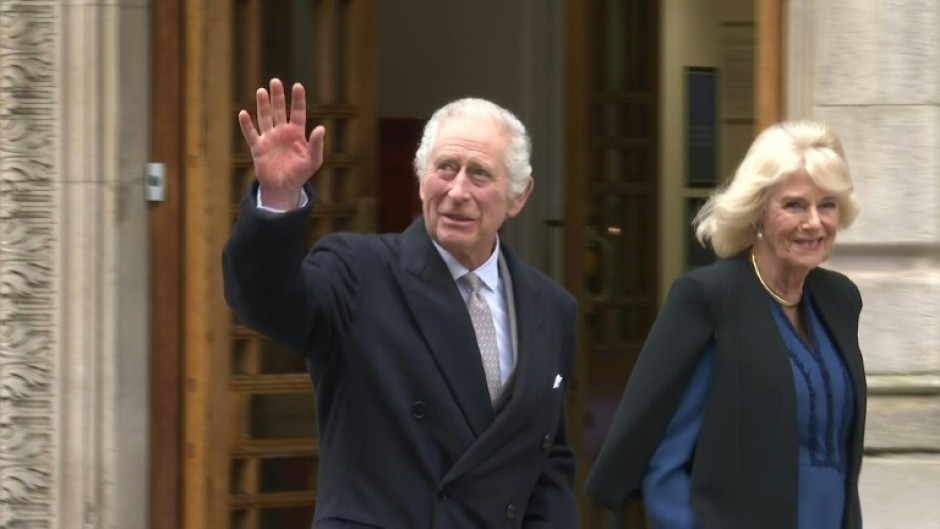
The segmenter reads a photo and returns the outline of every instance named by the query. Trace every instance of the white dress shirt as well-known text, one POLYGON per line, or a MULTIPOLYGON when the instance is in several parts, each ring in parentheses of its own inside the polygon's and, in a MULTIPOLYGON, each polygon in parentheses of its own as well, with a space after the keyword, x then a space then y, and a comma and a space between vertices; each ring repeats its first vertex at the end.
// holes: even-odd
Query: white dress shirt
MULTIPOLYGON (((505 283, 500 276, 498 263, 500 243, 498 236, 495 249, 486 262, 473 271, 481 280, 480 292, 490 308, 494 322, 497 338, 497 345, 500 363, 500 377, 504 386, 515 368, 516 356, 512 344, 509 319, 504 288, 505 283)), ((456 260, 453 256, 442 247, 435 242, 433 243, 447 266, 461 293, 465 302, 469 299, 469 291, 459 279, 470 271, 456 260)))
MULTIPOLYGON (((264 206, 262 202, 261 186, 259 185, 258 189, 256 193, 256 198, 257 208, 263 210, 276 213, 285 213, 287 210, 280 209, 264 206)), ((301 208, 307 205, 309 199, 305 190, 301 189, 301 195, 298 202, 297 208, 301 208)))

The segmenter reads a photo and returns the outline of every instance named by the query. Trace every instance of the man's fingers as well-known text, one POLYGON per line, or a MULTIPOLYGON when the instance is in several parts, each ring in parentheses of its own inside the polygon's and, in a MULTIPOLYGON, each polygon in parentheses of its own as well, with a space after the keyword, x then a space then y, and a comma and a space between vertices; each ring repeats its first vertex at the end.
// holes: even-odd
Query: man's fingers
POLYGON ((296 83, 292 86, 291 101, 290 124, 297 125, 302 129, 305 127, 306 113, 305 88, 299 83, 296 83))
POLYGON ((238 121, 244 138, 249 148, 253 148, 259 137, 257 130, 252 122, 250 114, 246 110, 241 110, 238 115, 238 121))
POLYGON ((286 105, 284 87, 281 81, 276 78, 272 78, 269 84, 272 103, 272 122, 273 126, 285 123, 287 118, 286 115, 286 105))
POLYGON ((273 127, 271 112, 271 102, 267 91, 263 88, 259 88, 256 93, 257 115, 258 127, 260 129, 261 135, 271 130, 273 127))
POLYGON ((309 137, 308 144, 308 150, 315 167, 315 171, 319 169, 323 162, 325 128, 322 126, 317 126, 312 131, 309 137))

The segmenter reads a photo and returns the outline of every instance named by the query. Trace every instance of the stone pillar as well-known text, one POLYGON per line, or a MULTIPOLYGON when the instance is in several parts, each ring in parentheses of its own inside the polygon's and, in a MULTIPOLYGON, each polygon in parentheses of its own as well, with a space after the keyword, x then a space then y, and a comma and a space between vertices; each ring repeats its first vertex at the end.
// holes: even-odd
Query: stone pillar
POLYGON ((940 367, 940 4, 935 0, 790 0, 787 4, 788 44, 788 117, 812 117, 831 123, 843 137, 862 210, 854 227, 840 235, 835 254, 829 265, 848 274, 860 287, 864 302, 859 339, 865 359, 869 389, 866 452, 860 485, 866 529, 894 528, 917 529, 936 528, 940 519, 940 367))
POLYGON ((146 0, 102 2, 71 0, 5 0, 0 3, 0 528, 128 528, 146 526, 148 409, 148 246, 142 172, 149 144, 149 4, 146 0))

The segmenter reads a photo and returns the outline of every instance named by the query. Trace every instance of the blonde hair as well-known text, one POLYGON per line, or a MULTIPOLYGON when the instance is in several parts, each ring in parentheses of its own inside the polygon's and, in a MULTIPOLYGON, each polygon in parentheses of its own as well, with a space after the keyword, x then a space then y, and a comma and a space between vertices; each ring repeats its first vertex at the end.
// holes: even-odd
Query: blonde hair
POLYGON ((706 247, 710 246, 718 257, 729 257, 754 244, 757 232, 757 224, 764 211, 771 189, 777 184, 800 171, 804 171, 818 187, 834 194, 838 203, 840 228, 848 228, 857 216, 859 209, 841 141, 836 133, 825 124, 808 121, 795 121, 776 124, 763 131, 753 142, 730 183, 714 193, 699 211, 692 223, 699 242, 706 247))

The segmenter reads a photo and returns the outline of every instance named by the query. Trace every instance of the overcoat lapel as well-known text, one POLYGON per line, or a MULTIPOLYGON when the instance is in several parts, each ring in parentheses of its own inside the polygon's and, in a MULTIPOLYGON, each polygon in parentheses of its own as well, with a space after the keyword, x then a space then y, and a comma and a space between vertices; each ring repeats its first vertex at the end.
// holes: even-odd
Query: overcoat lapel
MULTIPOLYGON (((853 323, 856 314, 847 312, 845 307, 840 307, 839 300, 846 294, 838 292, 832 287, 834 283, 826 280, 824 274, 813 270, 809 275, 806 282, 812 299, 816 306, 820 317, 835 343, 843 361, 850 375, 854 388, 865 388, 866 381, 857 340, 857 328, 853 323)), ((865 392, 855 390, 856 408, 862 416, 865 409, 865 392)))
POLYGON ((399 277, 405 300, 425 340, 429 350, 477 439, 491 426, 494 416, 485 381, 485 376, 470 317, 457 287, 446 265, 427 234, 423 219, 419 217, 402 235, 401 263, 404 271, 399 277))
MULTIPOLYGON (((761 285, 754 272, 749 257, 746 252, 737 261, 739 278, 736 295, 729 297, 730 303, 737 304, 738 315, 729 318, 738 323, 741 335, 747 338, 736 347, 743 370, 748 376, 741 382, 746 386, 753 386, 744 390, 744 394, 760 394, 762 402, 767 402, 777 418, 771 427, 782 437, 777 440, 784 449, 765 465, 765 470, 778 477, 781 483, 795 484, 797 480, 799 433, 799 421, 795 393, 795 381, 786 344, 775 319, 769 296, 761 285)), ((748 421, 761 421, 753 413, 764 413, 749 406, 748 421)), ((795 487, 781 490, 781 494, 795 494, 795 487)), ((755 423, 747 428, 758 428, 755 423)))
MULTIPOLYGON (((858 345, 856 311, 861 308, 845 302, 846 292, 839 292, 835 280, 828 280, 824 271, 814 271, 807 277, 807 284, 821 320, 828 331, 839 352, 851 379, 855 397, 855 416, 850 444, 850 456, 853 467, 857 469, 861 462, 863 452, 866 409, 866 383, 861 354, 858 345)), ((844 516, 847 525, 861 527, 857 499, 857 473, 851 475, 847 485, 847 497, 844 516)))
MULTIPOLYGON (((734 321, 743 339, 740 344, 732 344, 741 373, 747 374, 740 381, 742 394, 757 398, 741 405, 744 423, 740 425, 748 440, 770 443, 762 448, 748 447, 748 465, 757 465, 762 472, 746 472, 741 480, 748 487, 756 487, 778 497, 777 501, 787 504, 796 502, 798 477, 800 432, 794 378, 787 346, 777 324, 771 300, 754 273, 747 253, 738 262, 738 285, 732 285, 736 294, 725 298, 736 307, 737 314, 730 315, 729 321, 734 321), (765 484, 767 474, 773 476, 778 485, 765 484), (767 410, 773 410, 773 421, 767 418, 767 410), (769 438, 767 432, 774 432, 769 438)), ((765 507, 770 508, 776 502, 768 502, 765 507)))
MULTIPOLYGON (((749 351, 749 355, 756 356, 756 362, 749 362, 748 366, 761 372, 751 373, 756 380, 777 380, 783 377, 790 388, 793 386, 792 374, 788 350, 775 320, 768 295, 759 282, 753 270, 748 252, 737 258, 738 272, 741 285, 738 296, 741 302, 738 308, 742 316, 733 320, 748 322, 742 327, 742 331, 747 338, 747 343, 740 346, 740 350, 749 351)), ((794 426, 797 419, 795 415, 793 416, 794 426)))
MULTIPOLYGON (((806 287, 822 321, 829 332, 848 371, 854 388, 865 388, 865 376, 856 337, 857 329, 853 323, 854 313, 849 313, 843 301, 845 294, 834 288, 835 282, 827 279, 824 270, 812 270, 806 278, 806 287)), ((769 369, 768 373, 777 372, 779 376, 784 378, 790 388, 794 383, 786 348, 771 311, 765 309, 767 302, 766 295, 752 272, 741 270, 742 275, 746 274, 750 277, 747 288, 742 289, 744 298, 742 306, 743 310, 753 311, 760 317, 752 318, 753 326, 748 329, 749 340, 754 344, 763 337, 766 345, 763 349, 771 356, 764 356, 760 363, 761 369, 769 369), (765 340, 772 335, 773 339, 765 340)), ((866 404, 864 391, 855 391, 857 416, 863 417, 866 404)), ((750 265, 746 257, 738 262, 749 270, 750 265)), ((742 349, 758 351, 762 349, 751 345, 742 349)), ((856 424, 854 437, 859 437, 860 425, 856 424)), ((796 421, 796 409, 793 401, 793 420, 796 421)), ((799 428, 795 421, 794 428, 799 428)))
POLYGON ((544 393, 550 390, 560 364, 540 355, 540 351, 557 350, 559 347, 546 347, 539 339, 539 331, 545 329, 545 309, 541 294, 540 288, 532 282, 532 277, 509 249, 504 246, 503 253, 513 282, 518 338, 518 353, 516 371, 516 382, 512 389, 512 397, 503 411, 497 418, 493 430, 498 434, 510 434, 514 431, 503 427, 507 424, 520 426, 525 424, 525 416, 540 402, 544 393))
POLYGON ((466 471, 475 467, 521 428, 529 423, 528 418, 532 411, 542 404, 547 392, 552 390, 552 384, 557 373, 558 363, 539 355, 541 351, 558 350, 557 344, 546 345, 541 342, 539 330, 544 328, 544 307, 539 287, 532 282, 532 278, 513 254, 503 245, 502 255, 512 276, 518 333, 518 355, 512 394, 502 411, 497 415, 493 424, 473 446, 458 460, 445 477, 445 481, 454 479, 466 471))

